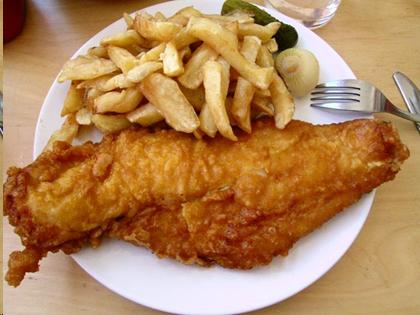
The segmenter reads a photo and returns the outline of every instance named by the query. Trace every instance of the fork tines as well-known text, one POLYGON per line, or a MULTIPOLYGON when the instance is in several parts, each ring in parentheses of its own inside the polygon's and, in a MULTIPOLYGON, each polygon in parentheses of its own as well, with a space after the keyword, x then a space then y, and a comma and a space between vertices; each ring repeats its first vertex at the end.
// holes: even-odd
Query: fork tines
POLYGON ((360 102, 360 92, 361 88, 358 86, 357 82, 352 82, 353 80, 342 80, 340 81, 334 81, 321 84, 317 85, 311 94, 313 96, 310 101, 324 101, 321 103, 328 102, 360 102))

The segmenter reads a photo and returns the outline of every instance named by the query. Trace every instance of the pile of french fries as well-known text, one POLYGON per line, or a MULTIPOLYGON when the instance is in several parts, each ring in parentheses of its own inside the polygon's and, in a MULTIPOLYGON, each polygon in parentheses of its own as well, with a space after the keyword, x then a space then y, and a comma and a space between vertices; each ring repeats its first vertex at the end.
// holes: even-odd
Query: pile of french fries
POLYGON ((134 16, 123 14, 128 30, 102 39, 100 46, 89 49, 87 53, 67 62, 58 78, 58 82, 72 81, 60 115, 67 118, 61 129, 52 136, 47 148, 51 148, 53 142, 59 140, 71 143, 77 135, 79 126, 94 125, 104 133, 112 133, 136 124, 147 127, 163 121, 176 130, 194 134, 198 139, 205 135, 213 137, 218 133, 234 141, 238 140, 231 126, 235 125, 250 134, 251 120, 264 115, 274 116, 276 127, 283 129, 292 118, 294 110, 293 100, 284 83, 274 69, 273 53, 277 52, 277 44, 273 37, 279 28, 281 23, 274 22, 264 26, 255 24, 251 15, 239 12, 226 16, 205 14, 191 7, 186 7, 167 19, 160 11, 153 16, 145 12, 138 13, 134 16))

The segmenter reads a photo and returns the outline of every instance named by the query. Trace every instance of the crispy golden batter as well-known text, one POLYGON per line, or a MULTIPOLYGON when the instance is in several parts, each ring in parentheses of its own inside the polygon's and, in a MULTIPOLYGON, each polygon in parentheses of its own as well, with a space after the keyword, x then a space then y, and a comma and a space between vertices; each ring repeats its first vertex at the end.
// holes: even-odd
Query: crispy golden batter
POLYGON ((402 161, 408 157, 408 151, 391 125, 371 120, 359 120, 333 125, 317 126, 294 120, 283 130, 277 130, 269 119, 255 123, 252 135, 239 132, 239 141, 234 143, 220 137, 199 141, 188 135, 169 130, 153 132, 133 129, 106 138, 102 143, 95 145, 88 143, 78 147, 70 147, 61 143, 57 144, 52 152, 43 153, 34 163, 23 169, 11 168, 5 188, 5 213, 28 249, 18 265, 12 262, 19 254, 12 254, 9 271, 6 278, 11 285, 18 285, 26 272, 36 270, 33 265, 49 251, 63 250, 66 254, 79 250, 83 244, 89 242, 95 247, 104 233, 150 248, 160 256, 169 256, 188 263, 210 264, 215 263, 234 268, 247 268, 268 263, 275 255, 285 255, 294 242, 385 181, 393 179, 402 161))

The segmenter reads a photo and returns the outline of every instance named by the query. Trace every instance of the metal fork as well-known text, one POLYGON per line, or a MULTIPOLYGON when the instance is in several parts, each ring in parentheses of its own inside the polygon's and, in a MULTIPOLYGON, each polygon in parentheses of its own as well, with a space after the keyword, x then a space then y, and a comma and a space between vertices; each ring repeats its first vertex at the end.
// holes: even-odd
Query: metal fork
POLYGON ((420 115, 411 113, 401 110, 395 106, 386 98, 382 92, 370 83, 360 80, 348 79, 346 80, 342 80, 332 81, 317 85, 311 94, 312 96, 311 100, 312 102, 311 106, 320 108, 347 111, 370 113, 387 112, 415 122, 420 122, 420 115))

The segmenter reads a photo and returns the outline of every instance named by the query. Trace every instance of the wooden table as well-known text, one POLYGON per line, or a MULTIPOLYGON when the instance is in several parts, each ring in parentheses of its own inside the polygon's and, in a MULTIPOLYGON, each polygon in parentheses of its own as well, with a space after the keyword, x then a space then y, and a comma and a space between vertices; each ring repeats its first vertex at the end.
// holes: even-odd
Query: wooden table
MULTIPOLYGON (((383 117, 394 122, 411 151, 411 156, 395 180, 378 189, 373 207, 362 232, 345 256, 320 280, 295 296, 281 303, 259 311, 255 314, 420 314, 420 136, 411 123, 388 115, 383 117)), ((4 170, 11 165, 24 166, 32 161, 33 138, 37 116, 46 93, 63 64, 75 50, 94 34, 118 18, 123 11, 130 12, 160 2, 155 0, 103 1, 96 0, 82 1, 37 0, 28 2, 26 27, 21 35, 12 42, 4 46, 5 98, 6 136, 4 140, 4 170)), ((419 64, 420 46, 420 2, 416 0, 371 1, 345 0, 334 19, 326 27, 316 31, 324 39, 345 59, 358 77, 373 82, 396 104, 403 107, 402 101, 391 78, 393 72, 400 69, 420 85, 420 68, 419 64)), ((60 253, 48 256, 41 264, 41 271, 35 274, 29 274, 17 290, 4 284, 4 313, 8 315, 23 314, 158 314, 158 312, 136 304, 113 293, 94 280, 79 267, 71 258, 60 253)), ((4 225, 4 263, 12 250, 20 247, 20 241, 5 220, 4 225)))

